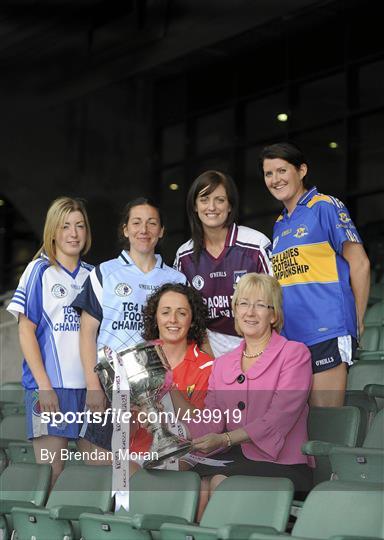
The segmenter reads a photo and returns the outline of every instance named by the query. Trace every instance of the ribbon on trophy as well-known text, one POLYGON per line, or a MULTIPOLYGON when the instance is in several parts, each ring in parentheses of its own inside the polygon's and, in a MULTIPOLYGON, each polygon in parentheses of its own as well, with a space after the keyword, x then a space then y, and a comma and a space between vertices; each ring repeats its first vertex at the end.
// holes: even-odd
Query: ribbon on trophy
POLYGON ((129 382, 123 364, 123 359, 115 352, 109 349, 110 354, 112 355, 115 374, 113 386, 112 403, 112 410, 118 412, 117 416, 118 420, 114 422, 113 427, 112 443, 113 461, 112 490, 112 496, 115 496, 115 513, 122 507, 127 511, 129 510, 129 448, 130 426, 129 420, 130 414, 130 395, 129 382))

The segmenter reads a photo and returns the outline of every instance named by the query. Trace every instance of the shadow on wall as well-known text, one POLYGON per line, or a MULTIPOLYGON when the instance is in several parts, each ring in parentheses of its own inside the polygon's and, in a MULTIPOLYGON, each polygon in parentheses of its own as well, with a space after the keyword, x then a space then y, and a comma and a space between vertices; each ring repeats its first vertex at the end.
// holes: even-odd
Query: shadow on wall
POLYGON ((120 214, 126 201, 117 200, 115 204, 106 198, 94 198, 88 197, 86 204, 92 232, 92 246, 90 252, 84 257, 85 261, 91 264, 98 264, 106 260, 116 257, 119 252, 118 235, 117 233, 120 220, 120 214))

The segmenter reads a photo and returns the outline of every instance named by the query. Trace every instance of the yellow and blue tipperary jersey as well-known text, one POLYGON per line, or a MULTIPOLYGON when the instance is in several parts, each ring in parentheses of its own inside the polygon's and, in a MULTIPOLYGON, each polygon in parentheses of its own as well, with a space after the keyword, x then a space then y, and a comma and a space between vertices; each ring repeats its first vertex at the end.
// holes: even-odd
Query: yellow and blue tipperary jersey
POLYGON ((350 283, 349 265, 342 255, 344 241, 361 243, 361 239, 350 217, 347 209, 341 201, 333 197, 320 194, 315 187, 304 193, 290 217, 285 208, 275 223, 273 237, 272 263, 273 271, 283 290, 284 323, 283 334, 289 339, 303 342, 308 346, 339 336, 346 335, 357 337, 357 324, 355 300, 350 283))

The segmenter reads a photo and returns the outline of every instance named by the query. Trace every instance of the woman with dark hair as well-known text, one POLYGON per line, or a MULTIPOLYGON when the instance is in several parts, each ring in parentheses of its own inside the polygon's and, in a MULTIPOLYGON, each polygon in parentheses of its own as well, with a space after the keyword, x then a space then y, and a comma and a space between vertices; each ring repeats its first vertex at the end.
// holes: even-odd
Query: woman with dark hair
POLYGON ((305 183, 308 170, 308 163, 300 149, 292 143, 282 142, 265 147, 260 156, 260 164, 267 188, 275 198, 283 203, 284 208, 274 226, 272 263, 275 276, 282 286, 284 298, 284 335, 289 339, 304 342, 311 350, 314 379, 310 404, 318 406, 343 406, 347 375, 347 366, 351 365, 357 342, 363 331, 363 320, 369 293, 370 265, 359 235, 344 204, 334 197, 320 194, 315 186, 310 188, 305 183))
MULTIPOLYGON (((164 404, 168 411, 170 408, 188 410, 203 409, 213 362, 211 357, 200 349, 202 344, 206 337, 207 310, 199 293, 192 288, 182 284, 174 283, 168 283, 161 286, 148 299, 143 312, 144 327, 143 336, 145 340, 162 339, 162 347, 172 369, 172 387, 170 391, 171 403, 166 400, 164 404)), ((137 424, 132 424, 130 452, 146 452, 150 446, 153 437, 144 428, 134 429, 137 424)), ((176 432, 180 432, 181 424, 175 427, 176 432)), ((163 401, 169 397, 165 396, 163 401)))
MULTIPOLYGON (((106 399, 97 375, 94 371, 98 349, 106 345, 117 352, 142 341, 143 320, 142 311, 148 295, 158 287, 167 282, 186 283, 185 276, 164 264, 160 255, 155 254, 156 245, 164 233, 163 223, 158 207, 148 199, 142 197, 129 202, 125 207, 119 229, 119 236, 124 248, 118 257, 100 264, 93 270, 85 283, 84 288, 72 305, 82 311, 81 319, 80 342, 81 357, 84 369, 87 389, 86 405, 91 412, 103 412, 106 407, 106 399)), ((111 423, 104 427, 95 423, 85 423, 81 434, 92 443, 104 449, 110 450, 111 445, 112 427, 111 423)))
POLYGON ((270 273, 271 269, 269 260, 270 242, 265 235, 253 229, 236 224, 238 209, 238 192, 235 184, 230 176, 218 171, 211 170, 203 173, 193 181, 187 196, 187 211, 191 229, 192 238, 178 249, 173 267, 184 273, 192 287, 199 291, 207 305, 209 313, 208 334, 209 342, 215 358, 237 346, 240 340, 235 331, 231 304, 231 300, 236 284, 241 276, 249 272, 270 273))

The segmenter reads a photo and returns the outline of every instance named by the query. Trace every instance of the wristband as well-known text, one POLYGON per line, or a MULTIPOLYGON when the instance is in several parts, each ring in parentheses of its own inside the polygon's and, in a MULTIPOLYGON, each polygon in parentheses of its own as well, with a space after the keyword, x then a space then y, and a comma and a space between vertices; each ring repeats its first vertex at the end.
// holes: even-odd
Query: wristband
POLYGON ((227 441, 227 447, 231 447, 232 445, 232 440, 230 435, 229 432, 224 432, 225 437, 226 435, 227 441))

